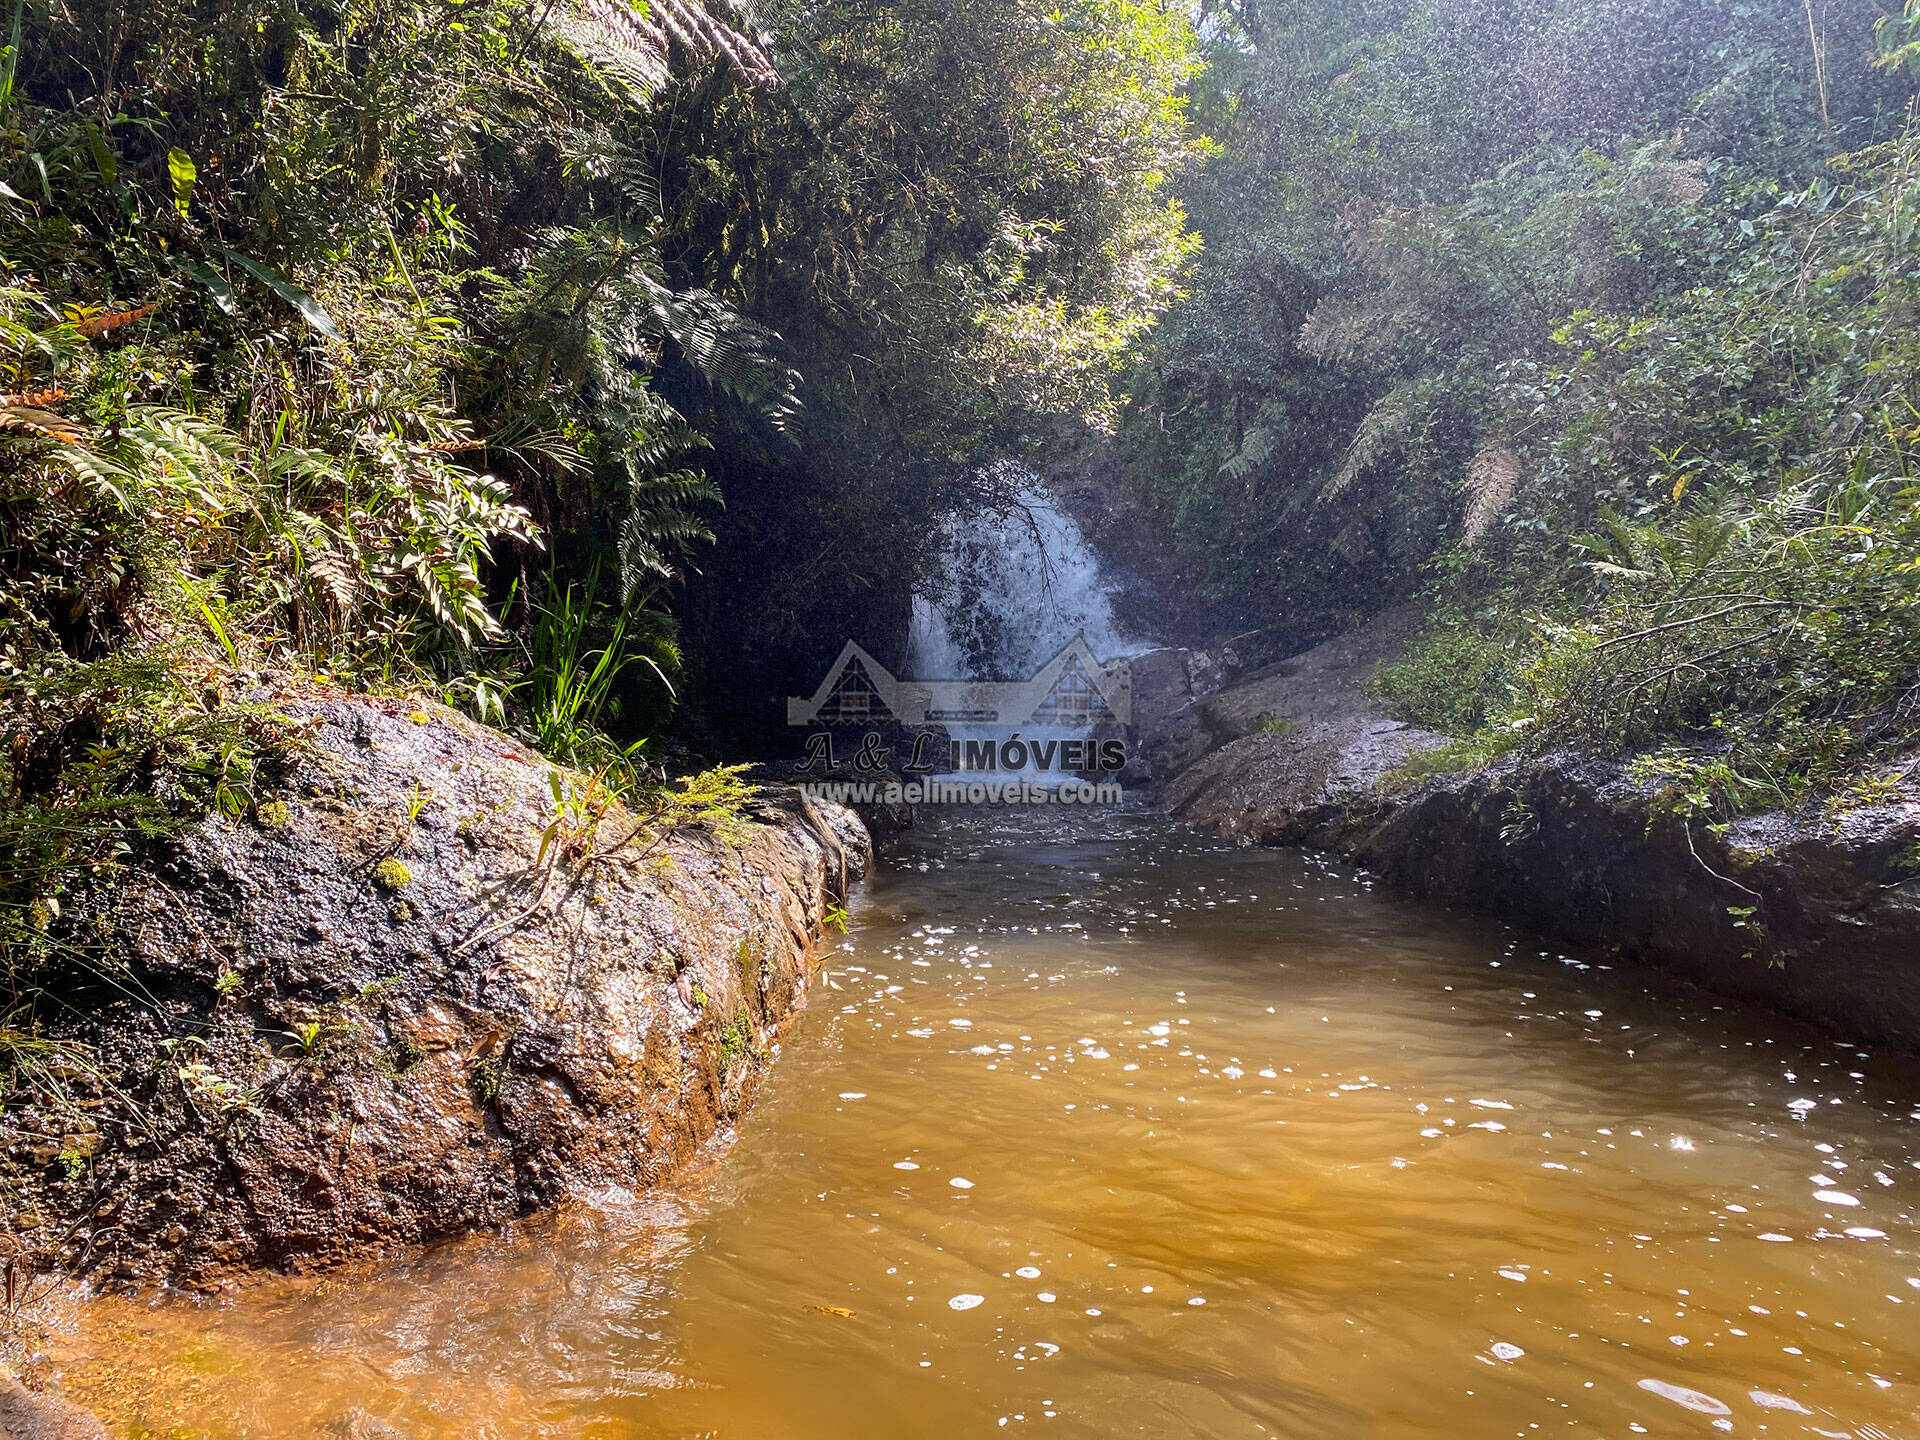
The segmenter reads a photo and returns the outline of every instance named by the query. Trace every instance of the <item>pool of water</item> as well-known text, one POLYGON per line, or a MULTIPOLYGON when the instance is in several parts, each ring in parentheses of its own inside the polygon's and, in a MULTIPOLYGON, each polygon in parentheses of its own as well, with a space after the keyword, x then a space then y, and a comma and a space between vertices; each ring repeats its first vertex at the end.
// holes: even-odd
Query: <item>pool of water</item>
POLYGON ((1553 1433, 1903 1437, 1920 1433, 1920 1067, 1482 925, 1395 900, 1333 860, 1223 846, 1146 813, 955 815, 926 826, 867 890, 737 1141, 670 1194, 615 1196, 374 1272, 264 1284, 223 1306, 98 1304, 58 1346, 66 1388, 129 1436, 726 1437, 730 1440, 891 1440, 1011 1434, 1090 1437, 1526 1437, 1553 1433))

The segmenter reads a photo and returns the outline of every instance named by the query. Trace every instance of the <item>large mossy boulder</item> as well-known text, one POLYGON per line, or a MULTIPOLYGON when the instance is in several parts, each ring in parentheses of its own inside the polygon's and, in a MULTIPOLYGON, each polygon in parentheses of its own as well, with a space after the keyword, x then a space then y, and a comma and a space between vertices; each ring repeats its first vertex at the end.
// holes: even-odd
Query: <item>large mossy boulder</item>
POLYGON ((437 706, 308 692, 271 699, 304 734, 285 785, 240 819, 212 818, 170 844, 126 884, 73 1004, 52 1019, 59 1080, 0 1114, 0 1210, 16 1252, 31 1269, 208 1285, 244 1266, 304 1267, 506 1221, 573 1192, 655 1185, 725 1129, 741 1111, 809 984, 817 945, 870 853, 858 819, 787 789, 763 790, 732 825, 698 825, 659 836, 619 805, 601 811, 586 777, 558 771, 515 741, 437 706))

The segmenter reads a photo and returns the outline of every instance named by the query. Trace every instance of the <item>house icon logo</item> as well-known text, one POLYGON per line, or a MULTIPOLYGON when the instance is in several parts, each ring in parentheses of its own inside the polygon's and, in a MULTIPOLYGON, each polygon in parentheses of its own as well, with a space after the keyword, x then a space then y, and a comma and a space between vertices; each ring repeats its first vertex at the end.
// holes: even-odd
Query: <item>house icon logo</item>
POLYGON ((1027 680, 1010 682, 963 680, 909 680, 896 677, 856 642, 849 640, 812 697, 790 697, 787 702, 789 726, 866 727, 896 725, 906 728, 952 725, 993 725, 1083 731, 1102 725, 1129 725, 1132 717, 1132 666, 1125 660, 1102 663, 1081 636, 1077 636, 1027 680))

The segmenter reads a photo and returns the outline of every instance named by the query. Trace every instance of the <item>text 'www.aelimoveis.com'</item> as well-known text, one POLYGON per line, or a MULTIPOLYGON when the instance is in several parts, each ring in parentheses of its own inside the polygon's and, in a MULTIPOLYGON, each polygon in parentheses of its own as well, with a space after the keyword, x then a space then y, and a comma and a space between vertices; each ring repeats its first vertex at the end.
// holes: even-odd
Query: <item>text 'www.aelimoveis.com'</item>
POLYGON ((1124 789, 1119 783, 1065 780, 1050 782, 1023 777, 994 781, 951 779, 932 779, 916 781, 806 782, 801 787, 810 798, 846 805, 878 804, 981 805, 1118 805, 1124 803, 1124 789))

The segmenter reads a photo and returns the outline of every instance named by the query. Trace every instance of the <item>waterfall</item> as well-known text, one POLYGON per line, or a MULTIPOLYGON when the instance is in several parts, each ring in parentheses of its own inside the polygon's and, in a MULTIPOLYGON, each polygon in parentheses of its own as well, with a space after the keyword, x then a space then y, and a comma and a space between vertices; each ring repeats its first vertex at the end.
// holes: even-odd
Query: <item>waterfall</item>
POLYGON ((1111 586, 1078 525, 1029 479, 1006 512, 975 517, 949 525, 944 571, 915 598, 905 674, 916 679, 1025 679, 1080 634, 1102 662, 1137 655, 1153 645, 1122 631, 1115 617, 1111 586))
MULTIPOLYGON (((1028 476, 1008 510, 950 524, 942 572, 915 597, 905 672, 913 680, 1017 681, 1031 678, 1080 636, 1100 664, 1127 658, 1152 648, 1151 643, 1124 632, 1116 620, 1111 585, 1079 526, 1028 476)), ((955 740, 1004 742, 1019 732, 1016 725, 951 723, 946 727, 955 740)), ((1094 726, 1051 734, 1068 738, 1092 737, 1094 726)), ((1032 765, 1002 774, 1037 774, 1032 765)))

